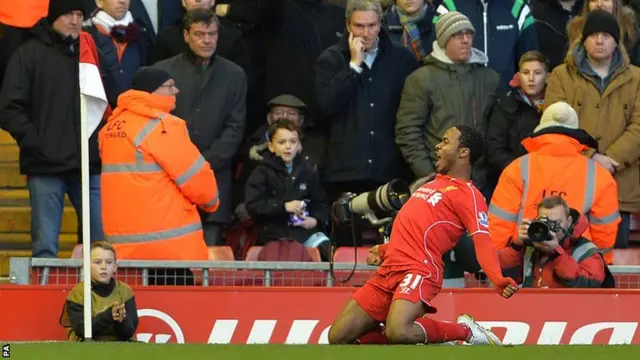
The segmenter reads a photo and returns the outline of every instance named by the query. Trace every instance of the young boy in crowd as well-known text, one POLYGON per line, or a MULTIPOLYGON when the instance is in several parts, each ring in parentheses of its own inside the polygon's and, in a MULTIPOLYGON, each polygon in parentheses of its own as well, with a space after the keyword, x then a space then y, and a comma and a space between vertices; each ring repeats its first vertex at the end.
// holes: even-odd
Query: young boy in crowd
MULTIPOLYGON (((133 291, 130 286, 114 278, 117 269, 115 248, 109 243, 104 241, 98 241, 91 244, 92 331, 92 340, 97 341, 132 341, 138 324, 137 309, 133 291)), ((68 340, 79 341, 84 341, 84 285, 81 281, 70 292, 64 305, 60 321, 61 325, 68 329, 68 340)))
POLYGON ((330 246, 329 239, 324 233, 329 220, 329 204, 318 174, 303 158, 297 155, 301 152, 300 129, 294 121, 283 118, 273 120, 267 131, 268 141, 268 150, 261 153, 263 157, 250 175, 245 185, 245 202, 247 210, 257 226, 258 232, 258 243, 262 244, 283 239, 293 239, 309 247, 318 248, 323 259, 328 259, 330 246))

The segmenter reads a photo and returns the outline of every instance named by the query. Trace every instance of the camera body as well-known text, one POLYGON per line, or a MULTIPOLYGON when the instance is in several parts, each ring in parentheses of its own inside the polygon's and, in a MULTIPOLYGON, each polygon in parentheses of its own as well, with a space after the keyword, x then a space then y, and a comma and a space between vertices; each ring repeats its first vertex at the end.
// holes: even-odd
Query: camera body
POLYGON ((527 230, 528 237, 530 242, 533 243, 548 241, 552 239, 550 232, 557 233, 561 228, 559 221, 550 220, 547 216, 543 216, 535 219, 531 222, 527 230))

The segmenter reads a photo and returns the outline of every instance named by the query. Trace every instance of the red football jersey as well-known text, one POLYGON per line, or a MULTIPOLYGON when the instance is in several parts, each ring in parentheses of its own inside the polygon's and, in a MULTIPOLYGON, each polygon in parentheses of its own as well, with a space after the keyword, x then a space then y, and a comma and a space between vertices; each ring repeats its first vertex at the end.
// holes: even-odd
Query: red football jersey
POLYGON ((442 255, 454 247, 461 236, 466 232, 471 236, 480 233, 488 234, 488 224, 487 205, 483 196, 473 184, 469 182, 442 175, 437 175, 434 180, 425 184, 414 193, 398 213, 394 221, 388 247, 386 251, 384 261, 380 268, 383 272, 397 269, 408 268, 428 270, 431 275, 429 279, 433 282, 441 284, 443 276, 443 266, 442 255))

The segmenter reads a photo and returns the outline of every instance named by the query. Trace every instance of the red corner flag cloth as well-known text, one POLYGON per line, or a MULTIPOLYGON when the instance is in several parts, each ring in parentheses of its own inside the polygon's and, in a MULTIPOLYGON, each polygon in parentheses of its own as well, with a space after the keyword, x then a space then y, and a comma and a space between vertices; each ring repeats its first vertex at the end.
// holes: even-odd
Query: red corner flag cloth
POLYGON ((98 65, 98 60, 97 49, 94 41, 90 34, 85 32, 81 32, 80 37, 80 60, 79 77, 80 93, 85 96, 86 102, 88 138, 90 137, 97 128, 102 120, 110 115, 111 109, 109 108, 98 65))
POLYGON ((10 26, 21 28, 29 28, 36 24, 41 18, 46 17, 48 12, 49 0, 0 0, 0 23, 10 26))

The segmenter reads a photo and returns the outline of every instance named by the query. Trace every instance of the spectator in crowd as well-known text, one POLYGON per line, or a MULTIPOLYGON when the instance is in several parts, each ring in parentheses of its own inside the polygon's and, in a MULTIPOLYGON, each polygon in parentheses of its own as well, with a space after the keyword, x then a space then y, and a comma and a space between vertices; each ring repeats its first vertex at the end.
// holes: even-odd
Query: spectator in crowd
POLYGON ((513 89, 509 93, 502 97, 492 112, 487 133, 488 159, 490 167, 490 179, 497 179, 504 168, 517 158, 527 153, 521 142, 530 135, 539 123, 545 94, 546 83, 551 71, 549 62, 541 52, 535 51, 526 52, 520 59, 519 66, 519 72, 515 75, 510 84, 513 89))
POLYGON ((589 13, 597 9, 607 11, 616 18, 620 33, 620 48, 624 48, 629 57, 630 63, 637 66, 640 65, 640 31, 634 13, 632 9, 623 5, 622 0, 591 0, 585 1, 581 16, 574 18, 568 25, 568 32, 570 43, 581 40, 584 25, 589 13))
POLYGON ((615 287, 614 280, 602 256, 602 251, 588 239, 581 236, 589 227, 588 220, 575 209, 570 209, 568 204, 560 195, 544 197, 537 207, 537 219, 553 225, 553 229, 536 241, 530 239, 528 233, 529 225, 523 225, 514 241, 507 247, 499 251, 499 257, 504 276, 511 276, 525 288, 592 288, 615 287))
MULTIPOLYGON (((232 21, 225 18, 219 18, 220 24, 216 54, 232 61, 243 68, 247 73, 247 53, 242 40, 242 34, 232 21)), ((181 19, 175 24, 165 29, 158 33, 156 44, 151 51, 149 64, 152 64, 175 56, 183 53, 189 49, 185 40, 183 19, 181 19)), ((213 10, 216 0, 183 0, 183 16, 188 11, 198 8, 213 10)))
MULTIPOLYGON (((458 125, 469 125, 480 129, 485 135, 491 110, 494 106, 499 85, 499 77, 497 73, 486 66, 488 59, 481 51, 472 47, 475 31, 474 27, 466 16, 458 12, 449 12, 440 18, 436 26, 437 39, 433 44, 433 51, 423 66, 408 77, 404 86, 401 103, 397 113, 397 121, 395 131, 397 144, 417 179, 435 172, 435 147, 440 141, 446 129, 458 125)), ((482 190, 485 184, 486 168, 486 161, 480 160, 474 167, 473 179, 477 187, 482 190)))
MULTIPOLYGON (((11 134, 20 147, 20 173, 27 176, 27 186, 30 194, 32 257, 57 257, 59 236, 63 213, 65 194, 67 194, 76 211, 78 218, 79 242, 82 238, 82 220, 91 221, 91 239, 103 239, 100 197, 100 159, 97 153, 97 135, 95 131, 89 140, 90 185, 90 219, 82 219, 81 185, 80 122, 80 93, 86 94, 86 83, 93 78, 84 71, 89 67, 80 67, 80 58, 86 63, 86 57, 91 57, 97 62, 95 44, 89 35, 81 36, 82 21, 84 17, 81 0, 52 0, 49 5, 48 17, 41 20, 31 29, 33 37, 11 55, 0 96, 0 127, 11 134)), ((95 104, 103 110, 88 117, 92 124, 98 124, 102 120, 106 106, 106 98, 95 104)), ((95 92, 104 92, 97 70, 91 86, 95 92)))
POLYGON ((597 148, 597 142, 585 131, 579 128, 579 120, 575 110, 565 102, 557 102, 548 107, 543 114, 532 136, 525 139, 522 144, 529 153, 520 157, 507 166, 501 175, 489 208, 489 220, 491 237, 496 247, 500 249, 518 240, 518 231, 529 224, 536 215, 536 206, 544 198, 551 195, 561 196, 573 208, 579 209, 591 221, 588 229, 582 234, 605 252, 610 250, 614 245, 620 219, 617 198, 618 186, 609 172, 603 167, 580 154, 590 148, 597 148))
MULTIPOLYGON (((115 247, 106 241, 97 241, 91 244, 91 265, 92 325, 92 340, 97 341, 134 341, 134 335, 139 322, 134 293, 131 287, 125 283, 115 279, 117 268, 115 247)), ((70 292, 63 307, 60 323, 68 331, 68 341, 84 341, 84 285, 81 281, 70 292)))
MULTIPOLYGON (((142 24, 142 28, 143 36, 147 37, 150 44, 155 44, 156 40, 156 34, 168 27, 172 26, 179 20, 180 16, 181 0, 130 0, 130 10, 134 19, 142 24)), ((84 3, 84 9, 87 14, 91 14, 97 9, 97 1, 103 0, 82 0, 84 3)))
MULTIPOLYGON (((538 36, 541 40, 539 44, 540 50, 549 60, 552 69, 564 62, 563 61, 570 44, 569 38, 567 34, 567 26, 570 20, 579 14, 583 7, 584 0, 539 0, 536 6, 528 5, 532 7, 532 14, 535 20, 535 26, 538 36)), ((585 0, 588 4, 590 0, 585 0)))
POLYGON ((393 139, 395 116, 405 78, 418 67, 415 58, 407 48, 392 43, 386 31, 381 28, 382 10, 378 0, 350 0, 347 4, 346 15, 348 32, 339 43, 326 50, 318 59, 316 65, 316 91, 319 105, 331 120, 328 153, 324 171, 325 179, 331 189, 332 199, 347 191, 356 193, 371 190, 395 178, 404 176, 405 167, 393 139))
POLYGON ((216 54, 219 24, 218 19, 212 10, 198 8, 188 12, 185 17, 184 29, 188 50, 184 53, 158 63, 154 66, 169 71, 181 92, 177 96, 177 106, 173 113, 186 121, 190 137, 215 172, 220 192, 220 208, 213 214, 202 213, 206 245, 223 245, 222 228, 229 222, 232 209, 232 185, 233 179, 232 160, 236 155, 243 138, 245 124, 247 83, 245 73, 239 66, 216 54))
POLYGON ((439 17, 451 11, 457 11, 467 16, 474 27, 478 32, 474 38, 473 46, 481 50, 488 58, 488 66, 494 70, 500 75, 502 90, 506 92, 509 83, 517 68, 518 59, 527 51, 538 50, 538 38, 529 6, 523 0, 503 0, 499 1, 485 0, 452 0, 443 2, 436 10, 437 14, 433 21, 437 23, 439 17))
POLYGON ((622 38, 618 23, 613 15, 603 10, 594 10, 589 13, 582 31, 582 38, 568 54, 565 63, 554 70, 548 81, 545 103, 550 104, 559 101, 566 101, 576 110, 580 117, 579 125, 598 141, 598 146, 587 150, 586 154, 607 169, 614 177, 618 185, 618 197, 622 220, 618 229, 617 248, 627 247, 630 228, 630 214, 640 211, 640 187, 637 182, 640 177, 640 114, 640 69, 631 65, 623 47, 619 46, 622 38))
POLYGON ((99 11, 85 23, 84 30, 90 33, 95 41, 100 53, 100 67, 106 75, 105 88, 110 105, 115 108, 118 96, 125 91, 130 89, 134 74, 146 61, 146 54, 150 45, 145 37, 141 35, 141 26, 134 19, 129 10, 129 0, 97 0, 99 11))
POLYGON ((324 260, 328 260, 330 252, 329 239, 324 233, 328 227, 330 207, 318 174, 299 154, 301 150, 300 141, 300 129, 296 122, 286 118, 276 118, 268 127, 268 152, 262 153, 262 158, 251 174, 245 186, 245 203, 249 214, 258 227, 258 242, 263 244, 284 239, 293 239, 309 247, 318 248, 324 260))
POLYGON ((385 23, 392 41, 397 44, 401 44, 413 52, 416 57, 420 64, 432 52, 432 39, 431 32, 433 32, 433 18, 435 14, 435 7, 431 4, 433 0, 397 0, 395 4, 387 12, 385 23))
MULTIPOLYGON (((219 206, 219 194, 215 176, 209 164, 188 137, 188 122, 169 114, 176 107, 176 96, 179 92, 174 81, 166 71, 158 68, 141 68, 134 77, 132 89, 122 94, 118 100, 118 106, 100 133, 100 152, 103 162, 102 182, 104 193, 104 219, 106 240, 114 244, 121 259, 148 260, 208 260, 208 252, 204 239, 201 220, 198 209, 208 213, 216 211, 219 206)), ((175 280, 174 284, 194 282, 190 272, 182 270, 174 273, 187 277, 175 280)), ((172 283, 174 279, 152 279, 156 285, 172 283)))

